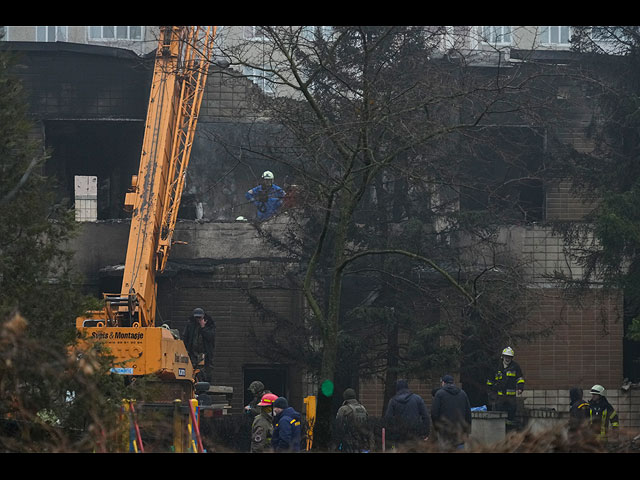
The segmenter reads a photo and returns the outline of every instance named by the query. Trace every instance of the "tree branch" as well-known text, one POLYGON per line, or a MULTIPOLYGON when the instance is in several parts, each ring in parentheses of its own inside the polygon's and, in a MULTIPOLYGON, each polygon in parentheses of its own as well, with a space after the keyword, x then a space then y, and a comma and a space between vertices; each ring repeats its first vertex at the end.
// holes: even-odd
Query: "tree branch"
POLYGON ((464 289, 452 276, 430 259, 411 252, 399 249, 378 249, 374 250, 368 250, 361 252, 359 252, 347 258, 336 268, 337 274, 341 273, 348 265, 357 259, 364 256, 369 255, 396 254, 403 255, 428 264, 439 273, 452 285, 466 297, 472 304, 476 301, 475 297, 464 289))

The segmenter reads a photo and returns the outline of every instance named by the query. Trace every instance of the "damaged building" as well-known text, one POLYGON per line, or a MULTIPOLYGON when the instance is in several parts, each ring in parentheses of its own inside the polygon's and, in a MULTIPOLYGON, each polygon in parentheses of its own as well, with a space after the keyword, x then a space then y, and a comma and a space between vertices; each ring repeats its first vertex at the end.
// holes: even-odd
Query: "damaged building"
MULTIPOLYGON (((274 169, 277 183, 288 184, 288 174, 232 145, 242 145, 249 129, 270 128, 255 119, 248 99, 255 93, 256 85, 222 65, 211 66, 174 239, 179 243, 173 248, 166 272, 158 278, 158 320, 182 331, 194 307, 201 307, 216 320, 217 332, 214 369, 216 384, 233 386, 232 413, 239 413, 250 398, 247 386, 257 378, 302 410, 304 397, 314 394, 314 387, 299 366, 267 358, 256 349, 255 339, 269 328, 268 311, 292 320, 303 318, 304 298, 289 276, 299 268, 286 255, 268 243, 252 223, 235 220, 239 217, 251 218, 255 213, 244 197, 244 192, 256 185, 263 170, 274 169)), ((19 55, 17 69, 29 94, 29 103, 46 147, 52 152, 45 172, 58 180, 57 195, 75 206, 82 230, 72 245, 78 270, 84 274, 86 291, 95 294, 119 291, 129 232, 128 213, 122 209, 123 199, 138 166, 154 57, 119 47, 62 42, 11 42, 11 50, 19 55)), ((586 389, 596 382, 607 386, 610 399, 620 413, 621 425, 640 427, 637 390, 620 390, 624 378, 622 298, 596 292, 579 307, 567 304, 560 290, 548 286, 544 275, 564 261, 561 239, 537 221, 548 219, 580 220, 589 207, 573 197, 567 184, 531 189, 531 222, 503 229, 504 241, 530 262, 530 277, 545 292, 531 318, 538 325, 555 325, 551 335, 517 347, 517 359, 525 370, 527 389, 524 406, 568 410, 568 389, 578 383, 586 389)), ((382 384, 364 380, 358 387, 360 399, 375 416, 383 414, 382 384)), ((565 140, 583 149, 590 147, 582 132, 591 110, 576 111, 576 124, 564 132, 565 140)), ((271 221, 268 228, 274 236, 285 229, 286 214, 271 221)), ((420 384, 413 389, 428 400, 434 385, 420 384)), ((565 95, 580 95, 579 88, 569 84, 560 87, 565 95)))

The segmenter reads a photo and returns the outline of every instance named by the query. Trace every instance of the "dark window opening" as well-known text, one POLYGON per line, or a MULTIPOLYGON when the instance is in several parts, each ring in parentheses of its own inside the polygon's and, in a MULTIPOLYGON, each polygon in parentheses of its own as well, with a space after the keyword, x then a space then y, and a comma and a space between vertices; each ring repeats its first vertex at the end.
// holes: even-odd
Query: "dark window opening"
POLYGON ((262 382, 267 390, 279 396, 288 397, 287 367, 281 366, 245 366, 243 374, 244 387, 243 396, 243 405, 247 405, 253 398, 252 394, 248 389, 249 385, 254 381, 258 381, 262 382))
POLYGON ((74 179, 76 175, 97 177, 97 220, 124 218, 129 218, 131 214, 124 210, 125 193, 131 184, 131 177, 138 172, 144 126, 142 122, 92 121, 49 121, 45 123, 46 137, 46 146, 51 152, 51 158, 47 161, 46 173, 57 178, 59 183, 57 193, 58 200, 67 200, 71 206, 74 202, 74 179))
POLYGON ((510 221, 537 222, 544 220, 544 186, 543 181, 544 133, 532 128, 516 126, 493 126, 484 127, 469 133, 459 153, 464 164, 468 166, 468 170, 464 173, 466 180, 461 188, 460 207, 462 211, 482 210, 501 214, 510 221))

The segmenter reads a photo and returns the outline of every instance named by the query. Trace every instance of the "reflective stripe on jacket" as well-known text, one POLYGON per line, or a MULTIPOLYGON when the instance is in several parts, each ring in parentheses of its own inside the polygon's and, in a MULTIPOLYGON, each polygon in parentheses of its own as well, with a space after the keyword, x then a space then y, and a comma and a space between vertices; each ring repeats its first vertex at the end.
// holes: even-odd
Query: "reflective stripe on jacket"
POLYGON ((520 365, 514 361, 510 361, 512 362, 505 368, 501 366, 497 371, 493 379, 487 379, 487 386, 494 391, 500 396, 515 396, 517 390, 523 390, 525 382, 520 365))
POLYGON ((590 409, 589 422, 592 426, 595 432, 602 438, 606 437, 609 425, 610 424, 612 428, 619 428, 619 423, 618 414, 614 408, 605 397, 601 397, 599 401, 593 402, 594 401, 589 402, 590 409))
POLYGON ((280 413, 274 420, 275 424, 272 436, 272 440, 271 444, 276 452, 281 451, 292 451, 296 452, 300 450, 301 438, 301 415, 290 406, 280 413))

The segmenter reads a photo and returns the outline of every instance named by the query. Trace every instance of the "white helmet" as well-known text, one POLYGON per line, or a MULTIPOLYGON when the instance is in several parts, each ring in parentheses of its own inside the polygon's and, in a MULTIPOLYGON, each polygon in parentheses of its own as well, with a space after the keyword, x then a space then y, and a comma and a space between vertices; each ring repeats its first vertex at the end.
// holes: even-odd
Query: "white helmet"
POLYGON ((274 176, 272 172, 270 171, 265 171, 262 175, 262 179, 269 180, 273 180, 274 178, 274 176))
POLYGON ((605 389, 603 386, 596 384, 591 388, 590 393, 593 394, 601 395, 601 396, 605 394, 605 389))
POLYGON ((507 347, 502 351, 502 355, 504 355, 512 357, 515 355, 514 352, 514 351, 511 347, 507 347))

